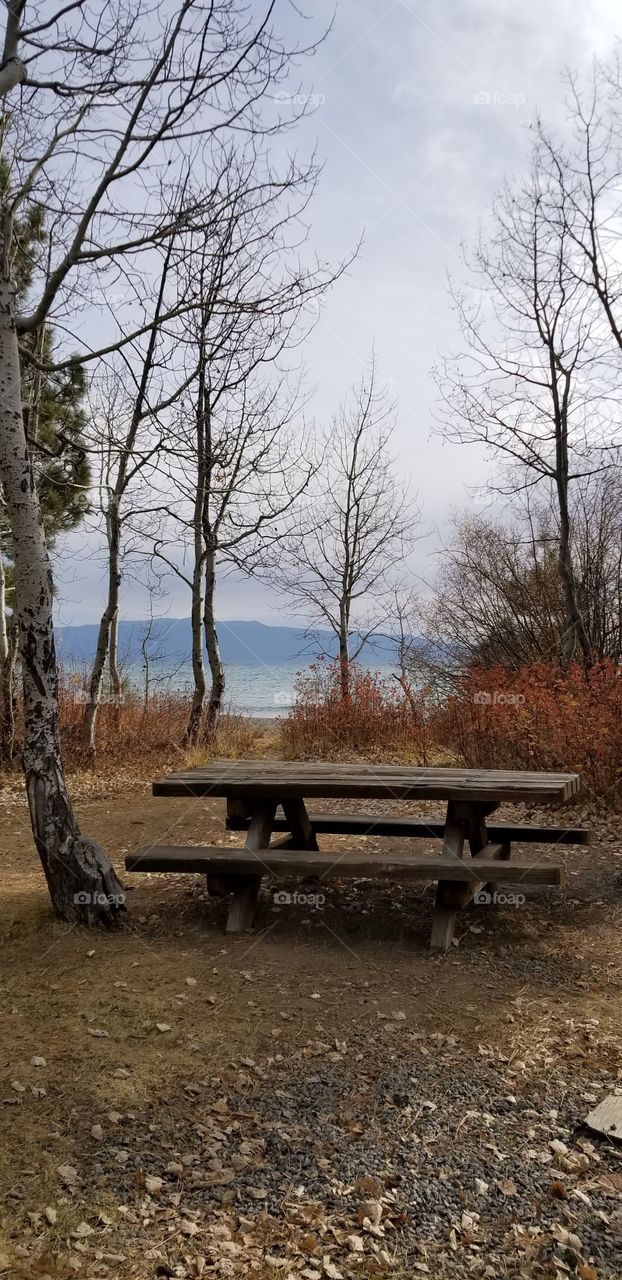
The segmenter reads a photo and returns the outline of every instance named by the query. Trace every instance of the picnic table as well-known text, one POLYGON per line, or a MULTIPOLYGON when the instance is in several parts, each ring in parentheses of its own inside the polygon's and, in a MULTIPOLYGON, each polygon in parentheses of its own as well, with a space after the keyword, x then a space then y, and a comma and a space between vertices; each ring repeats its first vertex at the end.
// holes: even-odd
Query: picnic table
POLYGON ((451 944, 457 915, 486 887, 496 883, 561 885, 564 867, 544 859, 511 862, 512 843, 589 844, 589 831, 579 827, 490 824, 488 820, 503 802, 533 806, 566 802, 581 791, 577 774, 495 770, 402 767, 394 765, 287 762, 277 760, 223 761, 179 772, 153 783, 153 796, 196 798, 223 797, 227 803, 226 828, 247 832, 244 848, 152 846, 126 857, 126 869, 135 872, 198 872, 206 875, 210 893, 233 893, 225 929, 236 933, 252 927, 262 876, 274 878, 302 877, 437 881, 431 940, 432 950, 446 951, 451 944), (307 811, 307 800, 332 799, 403 801, 437 800, 445 803, 445 812, 433 819, 359 812, 351 814, 307 811), (442 843, 439 856, 389 852, 320 850, 317 837, 323 834, 439 839, 442 843))

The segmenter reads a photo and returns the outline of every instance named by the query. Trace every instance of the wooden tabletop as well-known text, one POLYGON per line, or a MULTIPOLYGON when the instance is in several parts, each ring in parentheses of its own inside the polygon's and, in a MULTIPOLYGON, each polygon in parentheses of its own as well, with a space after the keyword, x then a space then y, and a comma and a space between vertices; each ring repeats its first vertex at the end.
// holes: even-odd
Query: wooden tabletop
POLYGON ((426 768, 358 763, 352 764, 267 760, 234 761, 222 760, 194 769, 178 772, 153 783, 154 796, 230 797, 247 797, 279 800, 290 797, 353 797, 409 800, 426 799, 480 801, 562 802, 579 793, 581 786, 578 774, 496 770, 476 770, 432 767, 426 768))

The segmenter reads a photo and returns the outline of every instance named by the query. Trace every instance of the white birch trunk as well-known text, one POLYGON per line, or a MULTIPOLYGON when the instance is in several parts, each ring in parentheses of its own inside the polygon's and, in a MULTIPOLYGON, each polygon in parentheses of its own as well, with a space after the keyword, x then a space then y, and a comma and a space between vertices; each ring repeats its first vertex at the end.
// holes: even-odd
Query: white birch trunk
POLYGON ((12 673, 13 667, 6 612, 6 575, 2 550, 0 546, 0 764, 11 762, 13 755, 14 732, 13 717, 13 689, 12 673))
POLYGON ((80 833, 66 787, 60 749, 58 682, 53 628, 51 575, 40 506, 26 442, 22 411, 20 366, 12 289, 6 268, 7 258, 5 246, 4 269, 0 282, 0 469, 11 532, 17 589, 16 609, 23 684, 25 730, 23 764, 34 839, 40 857, 55 910, 63 919, 89 922, 112 920, 124 901, 123 889, 103 849, 80 833))
POLYGON ((120 557, 121 531, 116 493, 112 498, 107 520, 108 554, 108 597, 106 607, 100 621, 96 651, 90 676, 82 728, 83 750, 92 759, 96 752, 96 722, 100 701, 105 665, 108 658, 113 693, 117 704, 121 693, 121 681, 119 676, 117 660, 117 637, 119 602, 121 579, 120 557))
POLYGON ((226 685, 224 668, 221 657, 215 616, 216 562, 216 553, 212 546, 207 548, 205 562, 204 636, 211 676, 211 685, 206 720, 206 738, 214 737, 221 714, 226 685))

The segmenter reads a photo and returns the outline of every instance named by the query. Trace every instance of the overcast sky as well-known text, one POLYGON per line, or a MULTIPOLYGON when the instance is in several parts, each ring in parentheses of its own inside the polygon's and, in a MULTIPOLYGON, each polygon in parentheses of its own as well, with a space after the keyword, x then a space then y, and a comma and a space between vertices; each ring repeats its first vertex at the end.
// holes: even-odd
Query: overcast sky
MULTIPOLYGON (((439 355, 456 348, 456 334, 447 296, 447 272, 460 275, 460 244, 470 242, 502 179, 520 175, 528 163, 530 123, 537 111, 554 124, 563 120, 563 69, 589 70, 592 57, 610 55, 622 30, 622 16, 615 0, 576 0, 572 7, 560 0, 460 0, 339 0, 332 32, 303 74, 318 104, 300 134, 302 146, 316 143, 325 168, 312 210, 311 240, 321 257, 337 260, 365 237, 358 259, 333 291, 304 350, 310 385, 315 388, 311 411, 319 420, 329 418, 375 346, 381 372, 400 408, 396 441, 402 470, 419 496, 425 533, 412 564, 413 578, 432 579, 435 555, 450 508, 467 506, 486 473, 487 461, 476 450, 443 444, 431 434, 436 391, 429 370, 439 355)), ((102 609, 104 585, 95 547, 78 532, 65 547, 57 571, 59 619, 65 623, 96 621, 102 609)), ((287 610, 259 585, 231 577, 220 586, 219 611, 223 619, 254 618, 268 622, 289 622, 287 610)), ((133 582, 122 598, 122 617, 136 619, 147 612, 146 594, 133 582)), ((172 616, 187 616, 190 607, 180 586, 162 609, 172 616)), ((319 0, 312 12, 329 20, 333 7, 319 0)))

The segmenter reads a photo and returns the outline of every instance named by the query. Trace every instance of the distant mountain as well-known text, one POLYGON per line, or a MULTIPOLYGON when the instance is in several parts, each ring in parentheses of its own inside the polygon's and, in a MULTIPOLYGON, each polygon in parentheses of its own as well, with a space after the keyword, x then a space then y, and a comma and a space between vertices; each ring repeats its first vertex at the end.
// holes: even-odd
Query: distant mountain
MULTIPOLYGON (((311 641, 302 628, 268 625, 253 621, 222 621, 218 628, 223 661, 229 664, 277 664, 297 662, 304 666, 312 662, 321 651, 336 656, 336 639, 328 630, 317 633, 320 641, 311 641)), ((151 657, 172 666, 189 660, 191 651, 190 619, 161 618, 152 622, 147 651, 151 657)), ((57 627, 56 634, 60 659, 67 666, 86 665, 92 661, 96 649, 98 624, 57 627)), ((132 663, 142 660, 141 646, 150 625, 146 620, 119 622, 119 653, 122 663, 132 663)), ((396 647, 389 637, 378 635, 364 645, 360 658, 370 665, 393 662, 396 647)))

